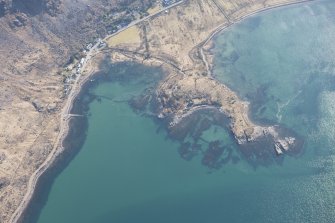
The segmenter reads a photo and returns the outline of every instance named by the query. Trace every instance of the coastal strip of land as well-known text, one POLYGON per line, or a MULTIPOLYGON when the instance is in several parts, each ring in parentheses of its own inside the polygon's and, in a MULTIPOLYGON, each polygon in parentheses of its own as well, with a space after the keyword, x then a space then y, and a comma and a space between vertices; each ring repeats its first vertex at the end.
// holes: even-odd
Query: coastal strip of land
MULTIPOLYGON (((274 8, 300 3, 308 2, 314 0, 296 1, 274 1, 257 1, 253 2, 245 0, 236 1, 234 6, 236 10, 232 13, 226 12, 225 5, 221 3, 222 7, 218 7, 216 1, 198 1, 180 1, 154 14, 132 23, 115 33, 107 36, 102 40, 96 43, 87 53, 81 65, 80 71, 73 82, 66 98, 63 108, 59 117, 61 122, 59 133, 52 151, 47 158, 29 179, 26 193, 20 204, 9 221, 13 223, 19 222, 32 197, 39 178, 52 164, 54 160, 62 151, 62 142, 68 133, 71 107, 83 85, 98 69, 96 61, 103 59, 102 55, 106 53, 106 47, 99 47, 101 43, 106 42, 132 27, 138 27, 141 41, 137 43, 112 45, 107 46, 109 52, 113 53, 111 62, 127 60, 126 53, 120 53, 120 49, 127 49, 129 54, 133 52, 141 53, 147 57, 147 62, 142 58, 143 63, 152 63, 156 60, 158 64, 163 64, 173 78, 168 78, 161 84, 162 88, 158 89, 158 93, 170 103, 163 103, 162 116, 173 114, 178 119, 203 106, 217 106, 218 101, 224 101, 219 103, 224 113, 232 115, 237 112, 240 116, 234 121, 245 120, 241 123, 236 123, 235 127, 241 129, 233 131, 241 141, 245 136, 249 141, 253 137, 263 133, 265 129, 259 129, 248 119, 248 104, 242 101, 225 86, 211 78, 211 61, 208 61, 204 48, 212 39, 215 35, 233 24, 257 13, 274 8), (191 30, 185 33, 174 33, 176 26, 191 30), (227 104, 220 94, 227 93, 232 96, 227 104), (203 21, 193 19, 200 15, 204 17, 203 21), (245 129, 250 129, 250 135, 246 137, 245 129), (176 92, 180 94, 181 100, 176 100, 176 92), (178 109, 173 109, 167 105, 172 103, 178 109), (191 101, 192 105, 190 110, 187 100, 191 101), (181 72, 177 74, 175 70, 176 66, 181 72), (258 8, 253 8, 255 3, 259 4, 258 8), (169 21, 173 24, 161 25, 169 21), (239 10, 246 13, 238 14, 239 10), (195 30, 193 34, 190 25, 195 30), (171 63, 175 66, 172 70, 171 63), (213 92, 219 96, 212 95, 213 92), (179 18, 179 22, 174 21, 179 18), (225 12, 223 16, 222 10, 225 12)), ((267 128, 269 133, 273 130, 267 128)))
MULTIPOLYGON (((33 195, 38 181, 41 176, 52 164, 57 156, 62 153, 63 149, 62 144, 69 131, 69 121, 71 117, 71 111, 73 102, 80 92, 83 85, 90 79, 91 75, 98 71, 88 64, 92 61, 90 61, 95 55, 99 53, 98 49, 101 42, 99 41, 89 49, 83 61, 81 68, 81 72, 78 72, 78 75, 72 85, 61 113, 60 116, 60 129, 54 146, 51 152, 47 158, 43 163, 33 174, 29 179, 27 191, 20 204, 12 216, 9 222, 19 222, 33 195)), ((116 32, 105 37, 104 40, 113 37, 137 24, 161 13, 167 10, 183 3, 183 0, 162 9, 155 13, 144 18, 134 22, 116 32)))

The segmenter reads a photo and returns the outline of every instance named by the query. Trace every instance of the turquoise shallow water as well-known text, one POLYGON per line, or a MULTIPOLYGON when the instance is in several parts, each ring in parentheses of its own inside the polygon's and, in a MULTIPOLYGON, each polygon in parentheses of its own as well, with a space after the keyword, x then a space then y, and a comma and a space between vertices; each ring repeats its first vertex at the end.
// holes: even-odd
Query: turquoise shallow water
MULTIPOLYGON (((224 126, 215 123, 217 113, 202 112, 193 116, 202 121, 191 121, 183 139, 170 138, 162 122, 152 118, 150 109, 133 110, 139 95, 148 95, 162 76, 161 70, 128 63, 113 65, 108 72, 90 84, 78 102, 88 105, 85 110, 87 122, 79 120, 74 127, 87 129, 86 135, 78 153, 70 162, 60 162, 58 168, 62 170, 52 174, 46 180, 49 190, 40 189, 37 193, 33 210, 24 222, 53 223, 135 223, 173 223, 244 222, 264 223, 299 222, 335 222, 335 171, 334 166, 335 124, 335 66, 334 62, 335 50, 335 18, 333 1, 321 1, 316 3, 283 8, 253 17, 233 26, 215 39, 215 64, 214 73, 217 78, 231 87, 244 99, 251 102, 252 118, 257 122, 279 124, 299 134, 305 142, 302 155, 281 157, 267 156, 262 162, 241 156, 238 148, 224 126), (219 139, 223 148, 218 165, 205 166, 204 157, 208 157, 207 146, 219 139), (196 141, 201 149, 186 158, 182 146, 196 141), (194 129, 200 129, 200 123, 212 123, 208 128, 204 128, 196 134, 194 129)), ((262 148, 271 154, 274 148, 262 148)))

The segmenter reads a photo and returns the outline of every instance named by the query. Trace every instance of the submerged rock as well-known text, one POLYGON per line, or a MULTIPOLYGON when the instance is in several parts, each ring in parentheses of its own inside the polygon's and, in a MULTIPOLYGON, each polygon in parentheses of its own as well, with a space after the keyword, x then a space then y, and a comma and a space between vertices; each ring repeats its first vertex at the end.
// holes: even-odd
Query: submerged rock
POLYGON ((221 161, 220 163, 221 155, 222 155, 224 151, 224 147, 220 144, 222 144, 222 142, 217 140, 217 141, 210 142, 207 150, 206 150, 202 159, 202 164, 210 168, 212 168, 217 169, 221 167, 221 161))

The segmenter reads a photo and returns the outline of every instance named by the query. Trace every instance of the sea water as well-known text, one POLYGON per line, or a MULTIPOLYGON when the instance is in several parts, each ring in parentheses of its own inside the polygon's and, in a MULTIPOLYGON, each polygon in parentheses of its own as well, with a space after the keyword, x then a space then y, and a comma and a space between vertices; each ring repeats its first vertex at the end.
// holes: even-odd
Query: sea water
MULTIPOLYGON (((209 120, 210 126, 195 134, 193 130, 178 139, 170 135, 163 122, 154 118, 150 112, 135 109, 131 102, 135 98, 153 91, 164 75, 161 69, 130 63, 111 64, 109 70, 96 76, 85 89, 77 103, 78 108, 84 108, 84 117, 76 117, 77 123, 72 126, 80 133, 71 135, 70 142, 81 136, 81 143, 68 144, 69 150, 78 147, 67 162, 58 162, 58 170, 43 179, 24 222, 53 223, 158 223, 252 222, 256 223, 307 222, 335 222, 335 173, 334 164, 335 126, 335 13, 335 3, 331 1, 317 1, 313 3, 297 5, 269 11, 247 19, 218 35, 214 40, 215 46, 212 50, 215 55, 213 75, 235 91, 241 99, 250 101, 250 116, 256 122, 263 125, 273 124, 282 126, 299 135, 304 141, 303 151, 296 156, 276 157, 273 148, 261 148, 272 156, 265 156, 265 161, 242 156, 228 129, 215 123, 214 114, 203 112, 196 119, 209 120), (217 141, 222 142, 222 156, 230 159, 222 159, 213 166, 204 165, 208 144, 217 141), (195 143, 201 148, 191 156, 184 158, 181 145, 195 143)), ((189 122, 194 124, 197 130, 199 122, 189 122)))

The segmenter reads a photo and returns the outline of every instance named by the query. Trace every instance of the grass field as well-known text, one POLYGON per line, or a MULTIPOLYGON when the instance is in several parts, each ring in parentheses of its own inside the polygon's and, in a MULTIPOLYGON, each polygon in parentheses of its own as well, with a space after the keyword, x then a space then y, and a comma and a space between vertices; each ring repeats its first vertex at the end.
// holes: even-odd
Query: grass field
POLYGON ((135 26, 129 28, 114 36, 107 39, 107 43, 109 47, 115 46, 117 45, 126 43, 127 44, 138 43, 141 41, 138 28, 135 26))

